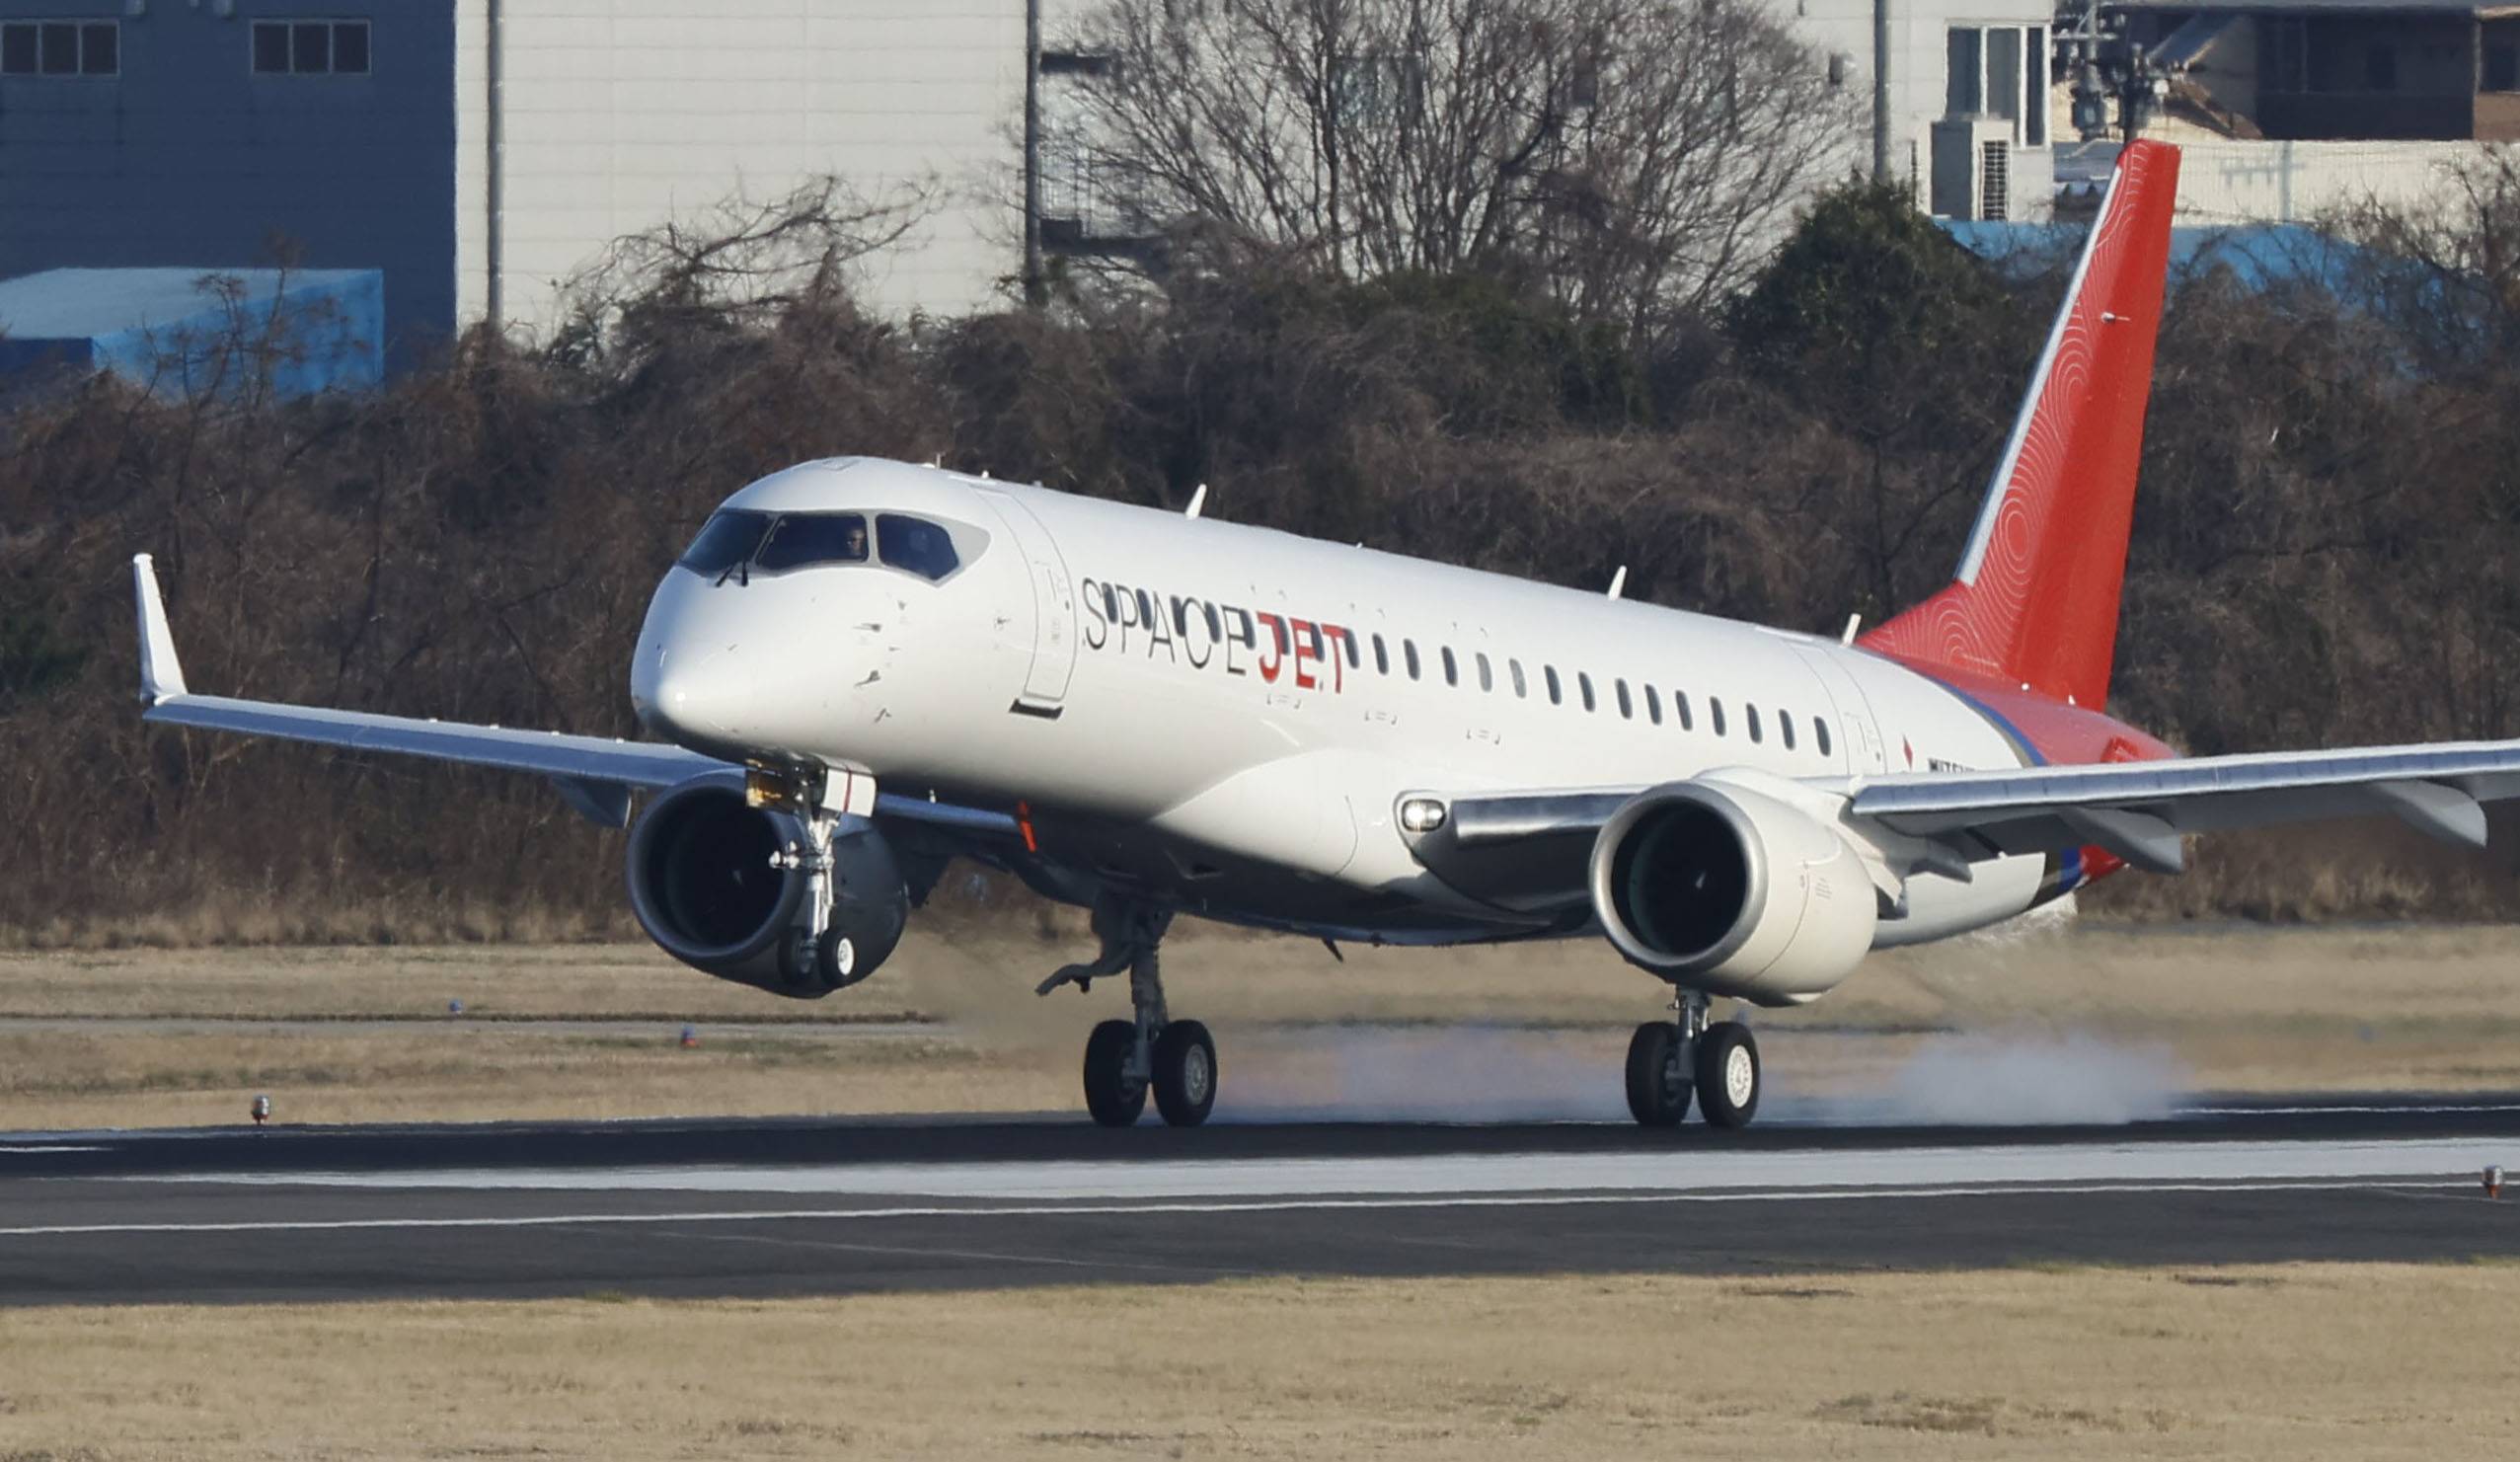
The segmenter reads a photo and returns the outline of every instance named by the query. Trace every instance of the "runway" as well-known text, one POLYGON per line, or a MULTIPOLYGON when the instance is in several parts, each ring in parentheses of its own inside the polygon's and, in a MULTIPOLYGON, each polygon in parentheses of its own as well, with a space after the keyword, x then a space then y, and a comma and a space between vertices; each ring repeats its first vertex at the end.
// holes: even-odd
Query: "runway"
POLYGON ((955 1120, 774 1120, 0 1135, 0 1304, 599 1294, 756 1296, 1024 1284, 1202 1280, 1252 1274, 1360 1275, 1654 1270, 1755 1273, 2055 1263, 2186 1264, 2298 1260, 2443 1260, 2520 1256, 2520 1194, 2488 1200, 2479 1173, 2495 1162, 2520 1172, 2520 1094, 2433 1098, 2198 1101, 2160 1120, 2101 1127, 1762 1126, 1743 1133, 1642 1131, 1622 1124, 1311 1124, 1102 1131, 1078 1118, 1024 1116, 955 1120))

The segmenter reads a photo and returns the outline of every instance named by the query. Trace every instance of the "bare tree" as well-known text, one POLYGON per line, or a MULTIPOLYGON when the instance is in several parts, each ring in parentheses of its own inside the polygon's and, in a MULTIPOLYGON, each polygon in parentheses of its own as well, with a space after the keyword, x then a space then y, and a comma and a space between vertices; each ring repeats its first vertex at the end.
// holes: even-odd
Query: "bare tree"
POLYGON ((1700 304, 1732 284, 1781 234, 1793 208, 1836 162, 1853 136, 1854 112, 1819 60, 1751 0, 1110 0, 1086 15, 1080 45, 1109 56, 1107 74, 1077 91, 1066 145, 1098 209, 1155 230, 1296 255, 1338 276, 1471 270, 1525 276, 1585 317, 1640 328, 1668 306, 1700 304))

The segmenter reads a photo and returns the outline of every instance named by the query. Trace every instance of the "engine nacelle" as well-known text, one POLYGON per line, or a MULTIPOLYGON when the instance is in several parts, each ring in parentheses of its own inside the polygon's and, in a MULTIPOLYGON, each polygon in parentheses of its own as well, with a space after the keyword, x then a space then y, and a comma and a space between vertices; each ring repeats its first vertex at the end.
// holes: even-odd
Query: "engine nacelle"
POLYGON ((1800 1004, 1828 991, 1851 973, 1871 947, 1878 912, 1872 883, 1855 848, 1835 829, 1778 798, 1729 782, 1698 781, 1670 784, 1642 794, 1613 814, 1598 835, 1590 863, 1589 885, 1595 913, 1614 946, 1630 961, 1675 984, 1769 1006, 1800 1004))
POLYGON ((863 818, 844 818, 830 849, 834 888, 830 926, 849 940, 853 957, 846 976, 836 982, 816 967, 809 942, 811 881, 802 856, 810 842, 803 821, 787 810, 750 806, 741 773, 706 774, 670 789, 648 806, 630 835, 626 879, 634 913, 651 940, 668 955, 714 976, 796 997, 815 997, 869 975, 895 948, 907 921, 907 892, 896 861, 878 829, 863 818))

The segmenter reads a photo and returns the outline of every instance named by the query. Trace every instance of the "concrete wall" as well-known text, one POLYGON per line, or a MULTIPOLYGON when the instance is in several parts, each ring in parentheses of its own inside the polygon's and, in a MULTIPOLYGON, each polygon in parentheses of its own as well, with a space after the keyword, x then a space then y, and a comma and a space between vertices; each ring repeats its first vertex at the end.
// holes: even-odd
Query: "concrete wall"
MULTIPOLYGON (((731 196, 773 200, 816 175, 836 175, 871 199, 925 189, 932 208, 913 236, 863 269, 869 301, 889 312, 962 312, 996 297, 1020 265, 1020 149, 1024 29, 1022 0, 500 0, 503 116, 502 308, 512 322, 547 326, 562 282, 597 259, 613 239, 674 218, 703 219, 731 196)), ((473 319, 487 308, 490 230, 488 0, 459 0, 455 180, 460 314, 473 319)), ((1074 5, 1048 0, 1050 35, 1074 5)))
POLYGON ((8 17, 117 19, 121 23, 119 78, 0 78, 0 277, 64 267, 243 269, 273 263, 269 240, 282 235, 301 245, 306 268, 382 269, 387 334, 398 359, 424 348, 454 323, 453 128, 448 87, 453 68, 453 0, 233 0, 187 1, 46 0, 9 7, 8 17), (250 21, 298 16, 372 21, 372 73, 366 76, 256 76, 251 67, 250 21))
POLYGON ((2419 201, 2449 181, 2449 167, 2479 154, 2479 144, 2468 141, 2183 141, 2177 211, 2180 222, 2316 222, 2327 212, 2370 198, 2401 205, 2419 201))

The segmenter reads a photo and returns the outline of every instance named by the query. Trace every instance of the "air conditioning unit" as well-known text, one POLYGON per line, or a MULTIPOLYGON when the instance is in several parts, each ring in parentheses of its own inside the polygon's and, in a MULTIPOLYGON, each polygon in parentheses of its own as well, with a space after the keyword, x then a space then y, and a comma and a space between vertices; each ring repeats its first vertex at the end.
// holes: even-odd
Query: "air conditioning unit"
POLYGON ((2014 122, 2003 117, 1955 116, 1936 120, 1931 126, 1931 212, 1938 216, 1961 219, 2002 221, 2012 218, 2018 209, 2013 190, 2014 122))

